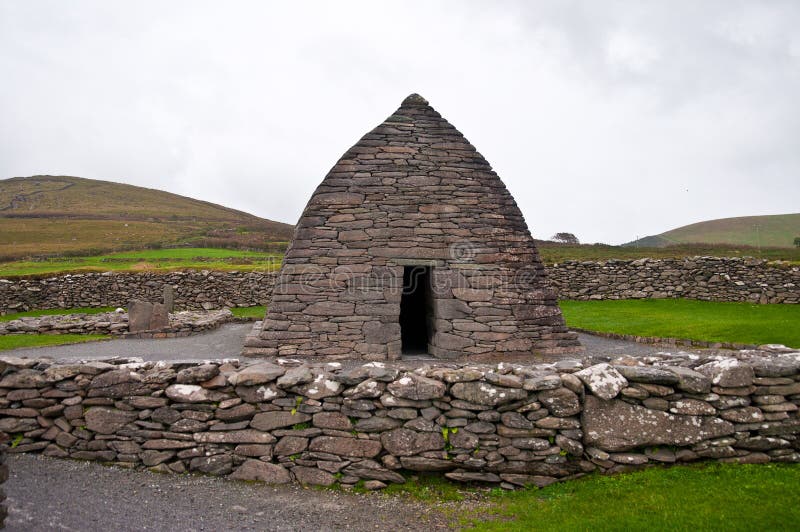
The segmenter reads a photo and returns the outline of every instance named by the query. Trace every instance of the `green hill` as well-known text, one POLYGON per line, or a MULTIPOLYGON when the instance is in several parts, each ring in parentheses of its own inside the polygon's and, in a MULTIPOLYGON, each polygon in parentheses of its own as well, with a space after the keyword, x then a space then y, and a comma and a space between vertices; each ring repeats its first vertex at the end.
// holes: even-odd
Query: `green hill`
POLYGON ((677 228, 658 235, 645 237, 623 245, 642 247, 664 247, 683 244, 697 244, 730 245, 758 247, 789 248, 794 247, 794 239, 800 236, 800 213, 790 214, 738 217, 718 219, 696 223, 677 228))
POLYGON ((72 255, 178 245, 267 249, 275 242, 287 242, 291 237, 294 226, 257 217, 250 214, 210 203, 162 191, 118 183, 67 176, 31 176, 0 180, 0 258, 8 259, 65 254, 72 255))

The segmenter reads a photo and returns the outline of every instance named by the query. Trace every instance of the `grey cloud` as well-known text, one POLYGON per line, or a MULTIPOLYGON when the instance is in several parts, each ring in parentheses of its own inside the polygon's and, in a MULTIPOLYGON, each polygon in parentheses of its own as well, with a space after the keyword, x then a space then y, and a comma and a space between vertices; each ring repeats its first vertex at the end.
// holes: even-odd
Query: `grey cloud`
POLYGON ((800 167, 800 108, 795 97, 800 91, 800 5, 795 2, 637 2, 244 2, 18 2, 0 3, 0 178, 41 173, 78 175, 165 189, 293 223, 319 180, 346 149, 393 110, 408 92, 420 92, 492 162, 518 201, 535 236, 545 238, 558 231, 573 231, 584 241, 617 243, 707 218, 797 211, 800 167))

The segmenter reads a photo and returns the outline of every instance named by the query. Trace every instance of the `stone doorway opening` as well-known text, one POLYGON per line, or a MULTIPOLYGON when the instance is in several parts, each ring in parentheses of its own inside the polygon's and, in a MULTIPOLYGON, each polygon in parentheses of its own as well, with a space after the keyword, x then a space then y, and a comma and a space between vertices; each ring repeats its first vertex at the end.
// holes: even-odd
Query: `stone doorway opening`
POLYGON ((428 353, 428 347, 432 333, 433 321, 432 317, 431 278, 430 267, 416 265, 412 266, 404 266, 403 275, 403 286, 400 309, 400 316, 402 351, 402 355, 415 355, 428 353))

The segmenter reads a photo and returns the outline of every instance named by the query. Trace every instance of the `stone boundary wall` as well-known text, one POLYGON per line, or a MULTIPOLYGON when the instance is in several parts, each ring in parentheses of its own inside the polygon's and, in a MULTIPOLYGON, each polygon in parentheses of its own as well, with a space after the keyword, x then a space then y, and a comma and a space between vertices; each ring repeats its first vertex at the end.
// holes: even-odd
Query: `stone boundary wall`
MULTIPOLYGON (((556 291, 561 299, 611 299, 682 298, 717 301, 800 304, 800 267, 784 267, 753 259, 696 257, 687 259, 664 259, 614 260, 598 262, 567 261, 547 268, 549 285, 556 291)), ((69 275, 40 279, 24 278, 0 279, 0 313, 38 309, 113 306, 126 307, 130 300, 161 301, 164 284, 174 286, 176 309, 194 310, 264 305, 269 302, 277 274, 273 272, 251 272, 185 271, 166 273, 130 273, 112 272, 69 275)))
POLYGON ((129 332, 128 314, 124 312, 115 312, 92 314, 82 313, 33 317, 25 317, 0 323, 0 335, 25 334, 46 334, 50 335, 67 334, 106 334, 128 338, 167 338, 182 337, 217 328, 223 324, 234 321, 234 317, 229 309, 207 311, 181 311, 169 314, 169 326, 155 330, 133 333, 129 332))
POLYGON ((8 436, 4 433, 0 433, 0 529, 4 528, 6 519, 8 515, 8 508, 5 502, 7 497, 2 487, 2 485, 9 479, 9 470, 7 462, 6 464, 8 445, 8 436))
POLYGON ((173 286, 175 308, 181 310, 203 310, 264 305, 269 301, 276 274, 271 272, 203 271, 188 271, 163 273, 149 272, 134 273, 124 272, 89 273, 59 276, 41 279, 27 278, 0 279, 0 314, 37 309, 76 308, 109 306, 126 308, 131 300, 161 301, 165 284, 173 286))
POLYGON ((91 460, 174 473, 192 472, 269 482, 351 486, 363 480, 370 489, 404 481, 408 471, 435 471, 453 480, 489 482, 508 488, 530 484, 541 486, 593 472, 619 472, 654 464, 711 460, 747 463, 800 462, 800 417, 800 352, 743 351, 731 358, 683 354, 648 357, 648 366, 628 357, 593 365, 569 359, 548 365, 498 365, 390 366, 379 363, 345 367, 338 363, 304 365, 287 359, 241 366, 238 360, 197 362, 97 362, 57 364, 45 359, 0 358, 0 431, 11 437, 10 453, 41 452, 47 456, 91 460))
POLYGON ((560 299, 582 300, 603 299, 683 298, 700 300, 742 302, 799 304, 800 300, 800 267, 776 266, 762 260, 737 258, 694 257, 682 259, 654 259, 591 261, 586 262, 568 261, 548 267, 549 284, 558 294, 560 299))

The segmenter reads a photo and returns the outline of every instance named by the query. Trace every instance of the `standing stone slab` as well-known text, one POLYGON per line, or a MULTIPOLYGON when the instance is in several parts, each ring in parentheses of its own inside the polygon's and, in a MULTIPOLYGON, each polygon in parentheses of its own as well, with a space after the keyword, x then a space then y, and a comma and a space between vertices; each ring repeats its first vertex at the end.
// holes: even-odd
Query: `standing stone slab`
POLYGON ((150 325, 153 312, 153 304, 149 302, 137 300, 132 300, 128 306, 128 311, 129 333, 136 333, 146 331, 150 329, 150 325))
POLYGON ((150 330, 161 330, 169 327, 169 312, 166 306, 161 303, 154 303, 152 307, 152 313, 150 318, 149 327, 150 330))
POLYGON ((168 314, 174 311, 175 294, 173 285, 164 285, 163 290, 163 304, 168 314))

